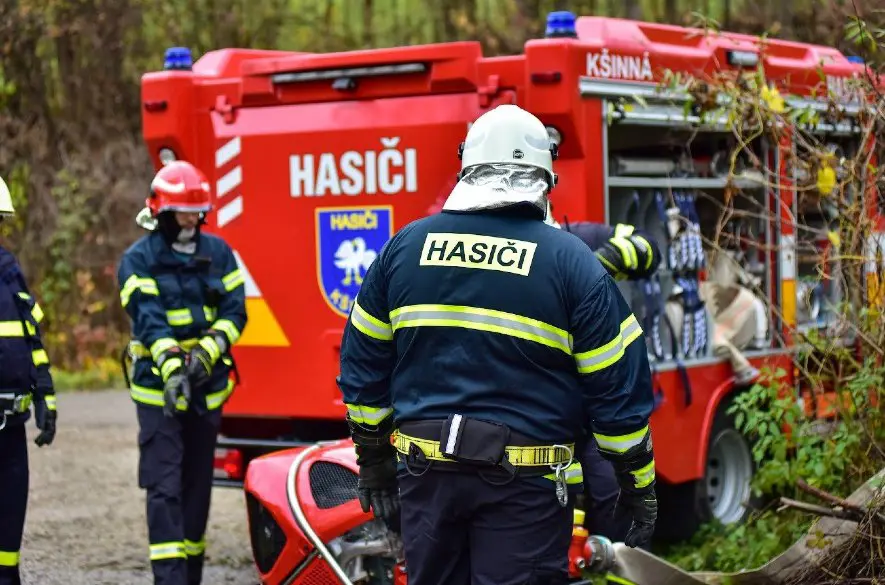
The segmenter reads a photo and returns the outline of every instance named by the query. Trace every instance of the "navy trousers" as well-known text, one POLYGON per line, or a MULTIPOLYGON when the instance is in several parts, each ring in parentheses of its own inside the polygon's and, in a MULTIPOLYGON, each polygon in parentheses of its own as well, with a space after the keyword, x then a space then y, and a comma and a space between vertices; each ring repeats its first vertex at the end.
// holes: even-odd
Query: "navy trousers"
POLYGON ((205 531, 209 513, 213 474, 214 452, 222 413, 216 409, 200 416, 191 410, 171 418, 164 417, 162 408, 137 404, 139 427, 139 486, 146 490, 146 506, 151 562, 155 585, 197 585, 201 584, 205 547, 205 531))
POLYGON ((0 585, 21 585, 18 562, 25 520, 29 486, 29 468, 26 431, 22 420, 10 419, 0 433, 0 585))
POLYGON ((605 536, 614 542, 623 542, 631 525, 631 517, 616 510, 616 505, 620 489, 612 464, 601 456, 598 451, 596 441, 590 438, 584 451, 582 466, 585 490, 587 501, 586 506, 585 526, 590 534, 605 536))
POLYGON ((430 469, 418 477, 401 470, 399 480, 402 509, 402 533, 409 585, 563 585, 568 583, 568 550, 570 546, 574 497, 565 508, 559 505, 553 482, 541 479, 517 479, 505 485, 492 485, 474 473, 458 473, 430 469))

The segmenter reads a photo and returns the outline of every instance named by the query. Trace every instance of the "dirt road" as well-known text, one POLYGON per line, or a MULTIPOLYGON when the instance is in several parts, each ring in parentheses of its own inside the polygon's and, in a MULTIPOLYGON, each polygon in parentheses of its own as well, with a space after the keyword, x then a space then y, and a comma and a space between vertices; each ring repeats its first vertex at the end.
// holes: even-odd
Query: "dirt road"
MULTIPOLYGON (((137 466, 136 428, 134 407, 126 392, 65 393, 59 396, 59 431, 54 445, 39 449, 31 442, 36 433, 33 422, 28 422, 31 463, 31 489, 22 555, 23 580, 25 585, 152 585, 148 557, 143 492, 137 488, 136 470, 137 466)), ((207 564, 203 582, 207 585, 255 585, 258 581, 252 565, 242 491, 216 488, 214 492, 207 538, 207 564)))

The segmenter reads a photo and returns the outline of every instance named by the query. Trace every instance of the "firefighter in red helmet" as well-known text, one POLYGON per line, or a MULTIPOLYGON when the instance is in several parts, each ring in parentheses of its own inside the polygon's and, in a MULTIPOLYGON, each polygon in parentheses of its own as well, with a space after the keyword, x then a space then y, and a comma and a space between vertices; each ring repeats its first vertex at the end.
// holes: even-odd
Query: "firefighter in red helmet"
POLYGON ((132 359, 131 395, 136 405, 139 427, 139 486, 145 490, 151 561, 155 585, 196 585, 201 582, 216 440, 223 406, 232 391, 230 351, 246 325, 244 280, 232 250, 221 238, 200 232, 211 205, 210 185, 202 172, 188 162, 176 161, 165 165, 154 177, 140 224, 151 231, 125 251, 118 269, 121 302, 132 322, 132 336, 128 351, 132 359))

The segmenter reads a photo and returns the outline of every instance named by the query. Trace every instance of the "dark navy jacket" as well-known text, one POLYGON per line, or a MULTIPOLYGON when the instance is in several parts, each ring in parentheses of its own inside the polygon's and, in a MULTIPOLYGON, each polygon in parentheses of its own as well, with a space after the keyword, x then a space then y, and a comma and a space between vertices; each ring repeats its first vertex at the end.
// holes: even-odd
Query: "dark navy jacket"
MULTIPOLYGON (((48 357, 42 344, 39 326, 43 318, 42 309, 30 293, 19 265, 14 255, 0 246, 0 395, 31 396, 38 399, 44 399, 48 408, 52 410, 56 408, 55 395, 48 357)), ((30 417, 30 410, 9 417, 10 421, 24 422, 30 417)), ((7 406, 0 404, 0 410, 7 410, 7 406)))
POLYGON ((454 213, 445 211, 407 225, 389 241, 367 272, 342 339, 339 385, 352 418, 375 424, 392 414, 397 425, 414 420, 444 419, 453 413, 502 423, 542 444, 573 442, 589 430, 615 440, 645 430, 654 403, 643 333, 611 277, 578 237, 534 219, 494 213, 454 213))
MULTIPOLYGON (((188 256, 178 254, 167 244, 159 233, 151 233, 136 241, 123 255, 118 270, 121 301, 131 320, 133 339, 129 349, 135 360, 131 394, 136 402, 161 407, 163 380, 155 364, 163 352, 177 346, 188 352, 209 329, 223 332, 232 346, 238 341, 246 324, 244 279, 231 248, 218 236, 200 233, 196 254, 188 256)), ((230 379, 230 359, 226 356, 217 362, 205 392, 207 409, 213 410, 221 407, 234 387, 230 379)))

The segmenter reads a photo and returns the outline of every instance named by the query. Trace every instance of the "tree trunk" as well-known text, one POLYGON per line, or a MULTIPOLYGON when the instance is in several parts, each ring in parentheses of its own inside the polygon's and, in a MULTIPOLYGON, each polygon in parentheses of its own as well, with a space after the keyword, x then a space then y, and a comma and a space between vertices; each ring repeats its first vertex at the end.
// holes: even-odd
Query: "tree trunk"
POLYGON ((373 19, 374 11, 374 0, 363 0, 363 4, 362 9, 364 22, 363 27, 362 43, 365 48, 369 48, 374 46, 374 38, 375 40, 373 19))
POLYGON ((677 17, 677 4, 676 0, 665 0, 664 5, 664 20, 668 23, 672 24, 676 23, 677 17))

